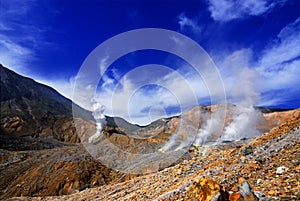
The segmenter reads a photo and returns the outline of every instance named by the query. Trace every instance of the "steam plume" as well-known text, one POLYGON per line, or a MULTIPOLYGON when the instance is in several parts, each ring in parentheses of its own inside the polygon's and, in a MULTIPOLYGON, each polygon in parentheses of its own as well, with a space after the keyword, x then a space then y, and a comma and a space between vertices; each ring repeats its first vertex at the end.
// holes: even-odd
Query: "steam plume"
POLYGON ((172 146, 174 146, 176 143, 176 139, 178 138, 178 134, 177 133, 173 133, 171 137, 167 143, 161 148, 158 150, 158 151, 163 153, 170 150, 172 146))
POLYGON ((232 97, 237 103, 237 107, 233 115, 233 121, 226 127, 223 135, 221 139, 224 140, 239 140, 243 138, 251 138, 259 134, 259 132, 256 128, 257 123, 260 121, 262 116, 260 112, 254 108, 254 103, 258 100, 260 95, 257 92, 255 88, 256 78, 256 72, 248 68, 244 68, 240 72, 234 88, 232 90, 232 97))
MULTIPOLYGON (((205 144, 208 137, 215 134, 220 133, 221 133, 224 125, 224 121, 225 115, 224 110, 220 109, 222 108, 217 108, 217 110, 209 117, 205 117, 206 121, 203 127, 199 129, 199 130, 194 143, 195 146, 201 146, 205 144)), ((203 115, 207 116, 207 115, 203 113, 203 115)))
POLYGON ((180 123, 177 128, 176 133, 172 134, 172 135, 168 142, 160 149, 159 150, 160 152, 173 151, 173 150, 178 151, 183 149, 189 146, 194 140, 195 135, 197 130, 196 129, 194 126, 189 125, 187 117, 184 116, 184 114, 181 118, 180 123))
POLYGON ((259 134, 259 132, 256 128, 256 125, 258 121, 261 117, 260 111, 259 113, 253 106, 244 107, 246 106, 237 106, 237 108, 233 115, 233 120, 225 129, 223 137, 222 135, 222 140, 238 140, 244 138, 251 138, 259 134))
POLYGON ((89 136, 88 142, 91 143, 95 143, 100 135, 102 130, 106 123, 105 115, 103 114, 105 107, 100 103, 95 100, 92 100, 93 113, 92 113, 94 118, 96 121, 96 131, 90 138, 89 136))

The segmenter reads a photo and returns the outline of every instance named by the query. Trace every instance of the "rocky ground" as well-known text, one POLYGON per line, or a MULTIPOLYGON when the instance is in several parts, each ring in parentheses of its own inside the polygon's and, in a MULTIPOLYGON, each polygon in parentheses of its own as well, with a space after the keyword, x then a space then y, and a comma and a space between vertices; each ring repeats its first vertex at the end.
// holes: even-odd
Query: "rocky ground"
POLYGON ((134 177, 124 182, 114 183, 95 188, 90 188, 74 194, 70 195, 46 197, 15 197, 10 200, 232 200, 300 200, 300 110, 297 110, 289 120, 266 133, 253 139, 246 141, 228 142, 208 147, 193 147, 189 150, 192 157, 188 160, 184 160, 178 164, 154 173, 146 175, 134 177))

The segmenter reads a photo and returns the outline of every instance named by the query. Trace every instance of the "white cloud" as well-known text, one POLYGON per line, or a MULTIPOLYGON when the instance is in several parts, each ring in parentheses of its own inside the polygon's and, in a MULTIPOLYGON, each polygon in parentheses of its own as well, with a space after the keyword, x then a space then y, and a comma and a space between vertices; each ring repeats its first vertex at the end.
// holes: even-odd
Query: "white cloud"
POLYGON ((265 49, 262 56, 261 55, 260 65, 264 70, 268 70, 270 73, 274 72, 276 73, 281 70, 279 69, 283 66, 280 65, 285 62, 290 62, 300 56, 300 16, 299 18, 295 20, 295 22, 289 24, 281 30, 276 39, 275 42, 265 49))
POLYGON ((252 61, 252 56, 253 54, 251 49, 243 49, 232 52, 232 53, 227 55, 224 59, 220 58, 215 64, 220 68, 220 72, 222 77, 226 92, 227 97, 227 101, 231 103, 246 105, 254 105, 258 103, 260 90, 259 86, 256 86, 257 80, 259 80, 259 75, 251 65, 252 61))
POLYGON ((37 0, 26 0, 22 1, 14 0, 8 1, 1 1, 0 7, 1 11, 0 34, 0 61, 3 65, 8 67, 19 73, 27 76, 31 76, 30 68, 27 64, 35 59, 36 50, 41 47, 45 43, 49 44, 43 40, 42 34, 43 30, 39 27, 33 25, 31 21, 27 20, 36 7, 37 0))
POLYGON ((10 27, 9 27, 3 23, 1 21, 0 23, 0 31, 9 31, 14 30, 10 27))
MULTIPOLYGON (((198 105, 198 99, 209 96, 209 92, 199 76, 198 77, 191 74, 185 73, 181 70, 175 70, 158 65, 147 65, 135 69, 127 74, 119 80, 114 80, 114 87, 105 87, 100 90, 97 95, 97 100, 106 106, 105 113, 110 115, 123 117, 129 121, 143 125, 147 124, 157 119, 170 115, 167 110, 171 107, 180 109, 183 111, 195 105, 198 105)), ((181 68, 185 68, 183 65, 181 68)))
POLYGON ((272 11, 275 8, 283 6, 287 0, 277 1, 276 2, 268 0, 209 0, 209 10, 211 13, 211 17, 216 21, 224 22, 229 21, 234 19, 243 18, 249 16, 257 16, 265 14, 272 11))
POLYGON ((26 73, 26 69, 23 68, 24 64, 29 60, 33 58, 34 52, 28 48, 27 48, 16 43, 9 38, 1 34, 0 35, 0 61, 3 65, 13 69, 20 72, 21 71, 22 73, 26 73))
POLYGON ((105 57, 100 60, 99 65, 99 69, 101 74, 103 74, 105 71, 107 67, 107 61, 109 58, 109 57, 107 54, 105 57))
POLYGON ((189 18, 183 13, 178 16, 178 23, 180 26, 180 30, 183 31, 187 29, 189 29, 195 34, 199 34, 201 33, 201 29, 199 25, 198 25, 196 20, 189 18))
POLYGON ((233 88, 237 87, 244 90, 246 98, 252 94, 255 98, 255 93, 249 93, 248 87, 254 88, 254 91, 261 94, 260 99, 253 104, 268 106, 274 106, 283 104, 288 101, 300 95, 300 90, 298 86, 300 85, 300 68, 299 70, 300 62, 300 17, 293 22, 289 24, 280 31, 275 40, 271 41, 270 45, 266 46, 261 55, 256 62, 253 58, 253 54, 251 49, 242 49, 228 54, 227 56, 219 57, 216 62, 217 66, 219 67, 226 90, 226 93, 231 103, 237 101, 230 98, 235 89, 233 88), (248 69, 252 70, 249 72, 245 72, 241 79, 237 79, 239 74, 241 73, 241 69, 248 69))
MULTIPOLYGON (((59 79, 51 80, 39 77, 36 77, 35 80, 36 81, 43 84, 53 87, 56 90, 61 94, 67 98, 71 100, 73 99, 73 95, 74 81, 75 80, 74 77, 72 77, 68 80, 63 79, 59 79)), ((88 91, 89 89, 89 85, 87 89, 88 91)), ((81 102, 80 104, 82 104, 81 102)))
POLYGON ((292 89, 297 90, 300 83, 299 76, 300 78, 300 68, 299 70, 300 62, 300 17, 293 22, 289 24, 281 30, 276 39, 273 43, 265 48, 258 63, 258 67, 256 69, 264 78, 264 86, 265 90, 271 90, 292 89))

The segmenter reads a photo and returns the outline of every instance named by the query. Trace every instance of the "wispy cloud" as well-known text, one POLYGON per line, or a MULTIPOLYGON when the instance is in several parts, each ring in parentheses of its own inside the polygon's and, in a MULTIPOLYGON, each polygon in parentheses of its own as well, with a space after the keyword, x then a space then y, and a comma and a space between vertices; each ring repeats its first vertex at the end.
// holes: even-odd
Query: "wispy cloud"
POLYGON ((267 106, 281 105, 285 103, 289 100, 295 100, 296 97, 300 97, 300 90, 298 86, 300 85, 300 68, 299 70, 300 62, 300 16, 298 19, 284 27, 282 29, 275 38, 273 38, 260 54, 260 55, 256 61, 253 56, 254 54, 251 49, 242 49, 229 53, 226 57, 221 57, 216 60, 216 64, 220 69, 226 90, 226 93, 230 102, 235 102, 236 100, 229 99, 235 86, 242 88, 246 91, 247 87, 243 84, 252 84, 247 81, 248 77, 241 80, 236 79, 241 69, 246 68, 252 70, 244 75, 252 77, 250 80, 256 89, 257 93, 261 94, 260 99, 256 99, 257 101, 253 104, 267 106))
POLYGON ((280 69, 281 68, 283 63, 290 63, 294 61, 295 60, 299 59, 300 53, 300 17, 293 21, 295 22, 289 24, 280 31, 280 32, 275 39, 274 42, 269 45, 264 51, 262 57, 261 55, 260 65, 263 69, 267 70, 271 73, 273 72, 277 73, 280 69))
MULTIPOLYGON (((38 82, 52 87, 67 98, 71 100, 73 99, 73 91, 75 78, 73 77, 72 77, 69 79, 57 79, 53 80, 49 79, 46 79, 42 77, 37 77, 34 79, 38 82)), ((83 104, 81 103, 77 103, 81 105, 83 104)))
POLYGON ((180 30, 183 31, 188 30, 192 32, 194 34, 200 34, 202 30, 201 29, 199 25, 198 24, 197 20, 189 18, 184 14, 186 13, 181 13, 178 17, 178 23, 180 26, 180 30))
POLYGON ((2 22, 0 22, 0 31, 9 31, 14 30, 10 27, 9 27, 2 22))
POLYGON ((37 19, 36 11, 40 9, 38 1, 34 0, 25 0, 23 1, 13 0, 10 1, 1 1, 0 6, 1 11, 0 34, 0 63, 24 75, 28 75, 32 76, 32 73, 28 64, 35 60, 37 51, 42 49, 47 46, 48 47, 54 47, 51 43, 46 40, 45 36, 45 32, 49 30, 50 25, 42 26, 40 22, 43 20, 39 20, 39 24, 32 19, 33 15, 37 19))
POLYGON ((219 58, 216 62, 216 64, 220 70, 221 75, 225 88, 228 102, 238 104, 254 105, 259 103, 259 98, 260 88, 256 85, 258 80, 259 80, 260 76, 252 66, 253 60, 253 53, 251 49, 241 49, 228 54, 223 58, 219 58))
POLYGON ((27 62, 27 61, 32 59, 34 55, 34 53, 31 49, 21 45, 13 41, 8 37, 4 35, 0 34, 0 62, 5 66, 10 67, 17 71, 21 71, 26 74, 26 69, 22 68, 27 62))
POLYGON ((269 92, 265 94, 269 96, 270 100, 274 94, 274 90, 280 91, 279 95, 283 98, 287 96, 288 97, 300 95, 300 91, 299 87, 300 83, 299 76, 300 78, 300 68, 299 70, 300 62, 300 17, 285 27, 284 27, 270 45, 266 47, 262 54, 260 59, 258 62, 256 70, 263 76, 263 81, 262 86, 264 86, 264 91, 269 92), (286 89, 283 91, 281 90, 286 89))
MULTIPOLYGON (((111 115, 120 116, 138 124, 146 124, 156 119, 179 112, 173 108, 189 109, 196 101, 201 104, 209 103, 211 92, 205 84, 213 86, 215 77, 207 76, 205 81, 195 73, 188 70, 187 66, 180 66, 177 70, 149 67, 144 71, 129 72, 122 78, 116 69, 111 69, 111 73, 102 75, 101 90, 98 91, 97 98, 106 108, 105 113, 111 115)), ((219 57, 215 61, 220 71, 229 101, 235 103, 251 96, 251 104, 270 105, 280 104, 295 95, 300 95, 299 82, 300 73, 299 69, 300 63, 300 17, 298 19, 284 27, 261 53, 259 59, 255 60, 251 49, 246 47, 219 57), (248 88, 255 88, 255 92, 249 92, 248 88), (261 99, 257 98, 257 93, 261 93, 261 99), (244 89, 237 92, 236 88, 244 89)), ((1 14, 0 31, 0 62, 13 69, 28 75, 27 62, 35 59, 37 48, 47 42, 43 38, 43 27, 37 27, 23 19, 32 11, 35 1, 4 1, 0 5, 5 12, 1 14)), ((263 0, 208 0, 209 10, 213 19, 220 22, 226 22, 236 19, 241 19, 251 16, 265 15, 284 5, 286 0, 277 1, 263 0)), ((90 84, 91 76, 87 76, 84 83, 80 83, 81 78, 73 77, 66 79, 52 79, 40 77, 33 77, 38 81, 53 87, 66 97, 72 99, 75 82, 81 94, 76 94, 79 98, 77 103, 90 110, 90 96, 85 95, 96 92, 96 87, 90 84)), ((206 25, 200 26, 199 19, 188 16, 183 12, 176 18, 181 31, 200 35, 206 25)), ((93 74, 103 73, 110 55, 106 55, 98 62, 97 69, 93 74)), ((224 92, 219 88, 213 90, 216 96, 224 92)), ((174 42, 184 42, 178 40, 174 42)))
POLYGON ((226 22, 235 19, 243 18, 249 16, 257 16, 265 14, 270 12, 274 9, 283 6, 287 0, 278 1, 262 0, 209 0, 209 11, 211 12, 211 16, 215 21, 226 22))
POLYGON ((19 25, 24 25, 25 23, 23 18, 22 24, 20 19, 27 14, 30 10, 30 2, 20 1, 2 1, 0 5, 1 11, 0 36, 0 62, 4 65, 12 68, 17 71, 23 71, 23 74, 25 69, 23 67, 27 61, 32 59, 34 52, 31 48, 27 47, 23 44, 21 42, 18 36, 18 34, 22 35, 23 39, 26 38, 25 30, 20 29, 19 25))

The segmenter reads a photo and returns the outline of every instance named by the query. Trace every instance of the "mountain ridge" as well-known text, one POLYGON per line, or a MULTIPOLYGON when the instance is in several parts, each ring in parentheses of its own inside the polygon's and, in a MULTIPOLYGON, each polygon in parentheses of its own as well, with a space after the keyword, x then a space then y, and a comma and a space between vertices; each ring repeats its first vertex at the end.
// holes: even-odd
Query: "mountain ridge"
MULTIPOLYGON (((30 78, 20 75, 5 67, 0 64, 1 86, 1 94, 0 99, 1 103, 0 134, 1 148, 8 148, 11 150, 20 150, 33 149, 39 149, 63 146, 60 142, 74 143, 78 143, 86 139, 95 132, 95 121, 91 112, 82 108, 60 94, 54 89, 46 85, 37 82, 30 78), (77 120, 73 116, 73 110, 76 110, 77 115, 82 120, 78 120, 79 124, 74 125, 74 120, 77 120)), ((163 132, 168 134, 176 131, 177 127, 181 120, 182 115, 162 118, 152 122, 148 125, 142 126, 131 123, 120 117, 114 117, 106 116, 106 124, 107 128, 103 128, 109 133, 113 132, 138 138, 148 138, 152 136, 156 136, 163 132)), ((224 104, 219 105, 201 106, 196 106, 182 113, 189 119, 188 122, 193 125, 194 129, 198 130, 200 126, 197 119, 197 112, 210 115, 219 107, 224 106, 224 104)), ((277 111, 283 112, 288 110, 259 107, 254 107, 265 115, 277 111)), ((236 106, 232 104, 225 104, 228 110, 232 110, 236 106)), ((264 131, 268 130, 272 125, 270 124, 264 131)), ((203 124, 203 118, 199 123, 203 124)))

